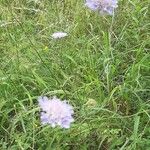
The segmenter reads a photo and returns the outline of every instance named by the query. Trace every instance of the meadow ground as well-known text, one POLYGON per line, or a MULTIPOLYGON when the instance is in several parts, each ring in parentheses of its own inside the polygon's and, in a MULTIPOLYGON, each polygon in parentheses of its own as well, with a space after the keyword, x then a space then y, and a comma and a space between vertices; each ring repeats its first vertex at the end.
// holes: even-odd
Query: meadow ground
POLYGON ((149 67, 150 67, 148 51, 150 47, 149 35, 150 19, 148 14, 149 0, 132 0, 120 0, 114 17, 108 16, 101 16, 97 13, 85 8, 83 0, 0 0, 0 150, 7 150, 82 150, 150 150, 150 126, 149 67), (74 116, 75 122, 72 124, 70 129, 52 128, 48 125, 42 126, 40 120, 40 112, 38 105, 37 98, 42 95, 50 97, 55 95, 63 100, 67 99, 74 108, 75 113, 74 116), (58 40, 52 39, 50 35, 57 31, 68 32, 68 37, 58 40))

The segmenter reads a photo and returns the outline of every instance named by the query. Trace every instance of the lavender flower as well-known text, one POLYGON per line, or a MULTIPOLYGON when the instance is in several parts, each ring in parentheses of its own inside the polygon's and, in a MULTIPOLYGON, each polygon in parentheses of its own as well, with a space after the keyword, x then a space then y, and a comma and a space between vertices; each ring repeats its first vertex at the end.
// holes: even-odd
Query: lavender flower
POLYGON ((113 15, 114 11, 114 9, 118 7, 117 3, 119 2, 116 0, 86 0, 85 6, 86 6, 92 10, 97 11, 98 11, 102 14, 106 14, 113 15))
POLYGON ((85 6, 89 7, 91 10, 95 11, 99 9, 99 2, 95 0, 86 0, 85 6))
POLYGON ((74 112, 73 109, 74 108, 65 101, 62 101, 59 99, 55 97, 51 98, 53 99, 49 99, 46 97, 39 97, 39 100, 38 98, 39 105, 42 111, 41 114, 41 120, 42 124, 49 124, 53 127, 55 127, 57 125, 61 126, 63 128, 70 128, 70 123, 74 121, 73 117, 72 116, 74 112))
POLYGON ((67 36, 67 33, 63 32, 56 32, 52 34, 52 38, 57 39, 62 38, 67 36))

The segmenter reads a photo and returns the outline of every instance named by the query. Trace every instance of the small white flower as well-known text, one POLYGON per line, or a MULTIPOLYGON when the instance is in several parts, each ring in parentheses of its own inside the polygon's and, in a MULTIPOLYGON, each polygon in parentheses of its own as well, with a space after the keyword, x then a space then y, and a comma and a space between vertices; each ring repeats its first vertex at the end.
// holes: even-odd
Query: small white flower
POLYGON ((62 38, 68 36, 68 34, 64 32, 56 32, 52 34, 52 38, 57 39, 62 38))

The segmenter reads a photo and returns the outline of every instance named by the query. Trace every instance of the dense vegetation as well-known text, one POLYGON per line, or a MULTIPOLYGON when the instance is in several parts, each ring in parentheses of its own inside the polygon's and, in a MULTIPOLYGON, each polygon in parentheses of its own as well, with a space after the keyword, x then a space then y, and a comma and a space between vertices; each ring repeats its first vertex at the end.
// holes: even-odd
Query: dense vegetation
POLYGON ((19 150, 98 150, 150 150, 150 109, 149 84, 150 86, 149 69, 150 65, 148 51, 150 47, 150 33, 149 28, 150 24, 148 12, 149 5, 148 0, 138 1, 140 0, 120 0, 119 5, 114 16, 103 16, 86 8, 83 0, 1 0, 0 3, 0 150, 19 150), (75 113, 74 116, 75 122, 73 122, 70 129, 53 128, 48 125, 42 126, 40 120, 40 112, 37 99, 40 95, 45 95, 49 97, 57 95, 61 100, 67 99, 74 108, 75 113), (61 39, 52 39, 51 35, 58 31, 68 32, 68 37, 61 39))

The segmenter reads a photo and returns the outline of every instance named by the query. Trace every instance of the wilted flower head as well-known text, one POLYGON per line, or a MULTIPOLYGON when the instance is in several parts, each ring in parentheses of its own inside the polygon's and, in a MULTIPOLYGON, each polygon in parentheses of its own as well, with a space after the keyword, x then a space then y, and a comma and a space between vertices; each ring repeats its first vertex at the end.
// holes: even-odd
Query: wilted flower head
POLYGON ((63 32, 56 32, 52 34, 52 38, 56 39, 66 37, 67 35, 67 33, 63 32))
POLYGON ((39 97, 38 101, 39 103, 39 105, 42 111, 41 114, 41 120, 42 124, 49 124, 53 127, 55 127, 57 125, 61 126, 63 128, 68 128, 70 127, 70 123, 74 121, 73 117, 72 116, 74 112, 73 109, 74 108, 65 101, 62 101, 59 99, 55 97, 51 98, 53 99, 48 99, 48 98, 44 96, 45 97, 39 97))
POLYGON ((117 3, 119 2, 116 0, 86 0, 85 6, 89 7, 91 10, 97 11, 97 10, 102 14, 106 14, 113 15, 114 9, 118 7, 117 3))
POLYGON ((93 99, 89 98, 85 105, 85 106, 89 107, 93 107, 97 105, 97 101, 93 99))

